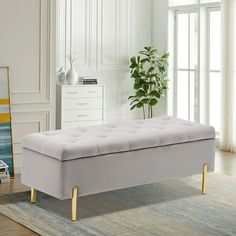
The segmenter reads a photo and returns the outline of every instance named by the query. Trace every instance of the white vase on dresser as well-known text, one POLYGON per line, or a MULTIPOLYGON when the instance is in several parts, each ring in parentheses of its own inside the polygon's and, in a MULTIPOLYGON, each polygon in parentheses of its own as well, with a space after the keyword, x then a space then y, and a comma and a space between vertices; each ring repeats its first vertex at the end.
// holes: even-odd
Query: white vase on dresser
POLYGON ((64 85, 60 86, 57 86, 57 92, 56 115, 56 128, 59 129, 67 128, 80 127, 103 124, 104 118, 104 86, 100 85, 64 85))

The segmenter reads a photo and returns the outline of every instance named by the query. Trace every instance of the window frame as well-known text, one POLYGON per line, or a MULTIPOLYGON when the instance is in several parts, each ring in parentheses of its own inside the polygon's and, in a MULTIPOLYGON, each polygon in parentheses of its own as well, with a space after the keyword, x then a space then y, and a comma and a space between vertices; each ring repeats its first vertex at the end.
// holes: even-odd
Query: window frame
MULTIPOLYGON (((210 13, 215 11, 219 11, 221 10, 220 6, 216 6, 212 7, 208 7, 206 10, 206 15, 207 13, 206 19, 207 23, 206 30, 207 28, 206 39, 207 51, 206 55, 207 57, 206 64, 207 62, 206 73, 206 111, 205 109, 206 117, 206 124, 210 125, 210 74, 213 73, 221 73, 221 70, 211 70, 210 65, 210 13)), ((217 137, 219 134, 220 133, 217 133, 217 137)))
MULTIPOLYGON (((194 74, 197 79, 199 78, 199 65, 197 62, 197 66, 195 69, 191 69, 190 66, 190 24, 188 24, 188 41, 189 45, 188 52, 188 68, 178 68, 178 15, 183 14, 188 14, 188 20, 190 23, 190 14, 193 13, 197 13, 199 12, 195 9, 191 9, 189 10, 185 9, 179 10, 179 9, 174 11, 174 60, 174 64, 173 68, 174 72, 173 80, 174 92, 173 97, 174 101, 173 112, 174 116, 177 116, 178 110, 177 112, 178 95, 177 97, 178 79, 178 73, 179 71, 188 72, 188 119, 190 119, 190 92, 189 94, 190 88, 190 76, 191 72, 195 72, 194 74)), ((198 49, 199 47, 199 34, 198 36, 198 49)), ((198 52, 198 56, 199 58, 199 54, 198 52)), ((199 19, 199 14, 198 17, 199 19)), ((195 113, 194 116, 195 118, 195 113)))
MULTIPOLYGON (((193 5, 178 6, 174 7, 169 7, 169 15, 171 16, 172 20, 171 24, 173 39, 171 42, 169 39, 169 46, 172 50, 173 55, 172 62, 172 71, 170 71, 170 77, 172 77, 172 87, 169 92, 172 93, 171 96, 168 96, 168 113, 171 115, 177 116, 177 95, 178 71, 182 71, 181 69, 178 69, 178 19, 178 14, 189 13, 193 12, 197 13, 198 23, 198 47, 197 64, 196 69, 192 69, 188 66, 189 69, 183 71, 187 71, 189 76, 188 81, 190 81, 190 77, 189 75, 190 71, 195 72, 195 77, 198 81, 197 100, 198 105, 196 111, 194 111, 198 114, 194 114, 194 121, 209 124, 210 120, 210 73, 213 72, 221 73, 221 70, 210 70, 210 31, 209 33, 210 26, 210 13, 213 11, 221 11, 221 2, 209 3, 200 3, 200 0, 198 0, 198 3, 193 5), (202 42, 201 41, 203 36, 202 31, 204 29, 204 46, 206 50, 203 54, 201 47, 202 42), (205 70, 203 74, 202 70, 202 59, 205 55, 205 70), (204 88, 204 105, 201 96, 202 90, 200 89, 204 88), (204 25, 206 26, 202 27, 202 19, 204 19, 204 25), (202 81, 202 74, 205 81, 202 81), (201 113, 205 112, 205 114, 201 113)), ((190 92, 188 92, 188 104, 190 104, 190 92)), ((190 118, 190 109, 188 106, 188 118, 190 118)))

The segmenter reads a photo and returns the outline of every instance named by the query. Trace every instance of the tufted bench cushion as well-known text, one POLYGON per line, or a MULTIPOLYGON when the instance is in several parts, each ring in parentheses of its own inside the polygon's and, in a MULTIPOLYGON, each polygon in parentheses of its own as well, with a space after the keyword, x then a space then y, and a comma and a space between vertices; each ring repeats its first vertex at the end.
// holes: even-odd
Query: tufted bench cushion
POLYGON ((215 132, 213 127, 179 119, 171 117, 161 117, 146 120, 124 121, 113 124, 109 124, 101 126, 97 126, 82 128, 77 128, 31 134, 24 137, 23 142, 23 148, 63 161, 73 160, 79 158, 90 157, 102 155, 157 147, 203 140, 214 139, 215 137, 215 132))

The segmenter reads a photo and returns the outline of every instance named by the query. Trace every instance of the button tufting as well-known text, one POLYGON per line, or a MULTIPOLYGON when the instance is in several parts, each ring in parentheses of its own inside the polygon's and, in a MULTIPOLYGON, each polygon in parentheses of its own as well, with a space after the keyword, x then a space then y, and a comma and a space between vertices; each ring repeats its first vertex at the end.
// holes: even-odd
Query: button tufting
POLYGON ((190 123, 180 123, 180 125, 187 126, 195 126, 195 124, 193 123, 188 124, 190 123))
POLYGON ((163 130, 167 128, 165 127, 154 127, 157 129, 163 130))
POLYGON ((78 140, 69 140, 66 142, 70 143, 74 143, 78 140))
POLYGON ((131 128, 139 129, 142 127, 140 126, 134 126, 131 128))
POLYGON ((43 133, 43 135, 48 136, 55 136, 59 134, 54 133, 43 133))
POLYGON ((193 141, 205 139, 213 139, 215 134, 212 127, 205 125, 200 125, 196 123, 175 118, 171 118, 158 118, 136 121, 126 121, 115 124, 109 124, 102 126, 87 127, 85 128, 80 127, 75 129, 67 129, 59 131, 43 132, 40 134, 32 134, 27 136, 23 141, 23 147, 51 156, 57 159, 62 160, 84 157, 116 152, 134 150, 137 148, 144 148, 175 143, 182 143, 188 141, 193 141), (66 153, 63 152, 64 144, 66 149, 66 153), (63 148, 54 148, 61 146, 63 148), (36 143, 32 146, 32 142, 36 143))
POLYGON ((81 129, 80 132, 86 132, 88 130, 84 129, 81 129))
POLYGON ((108 129, 103 131, 107 132, 112 132, 112 130, 108 129))
POLYGON ((98 138, 106 138, 108 136, 103 135, 102 136, 98 136, 98 138))

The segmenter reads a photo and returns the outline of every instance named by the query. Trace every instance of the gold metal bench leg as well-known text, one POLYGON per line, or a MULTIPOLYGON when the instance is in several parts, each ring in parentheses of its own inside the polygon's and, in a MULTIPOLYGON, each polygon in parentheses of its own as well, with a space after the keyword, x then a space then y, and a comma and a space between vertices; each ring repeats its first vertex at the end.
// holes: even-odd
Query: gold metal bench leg
POLYGON ((71 219, 72 221, 76 221, 77 219, 77 206, 78 190, 78 186, 77 188, 76 186, 72 188, 72 204, 71 219))
POLYGON ((31 188, 31 203, 36 203, 36 189, 35 188, 31 188))
POLYGON ((202 182, 202 194, 206 194, 206 183, 207 171, 207 167, 208 167, 206 163, 204 163, 203 167, 202 182))

